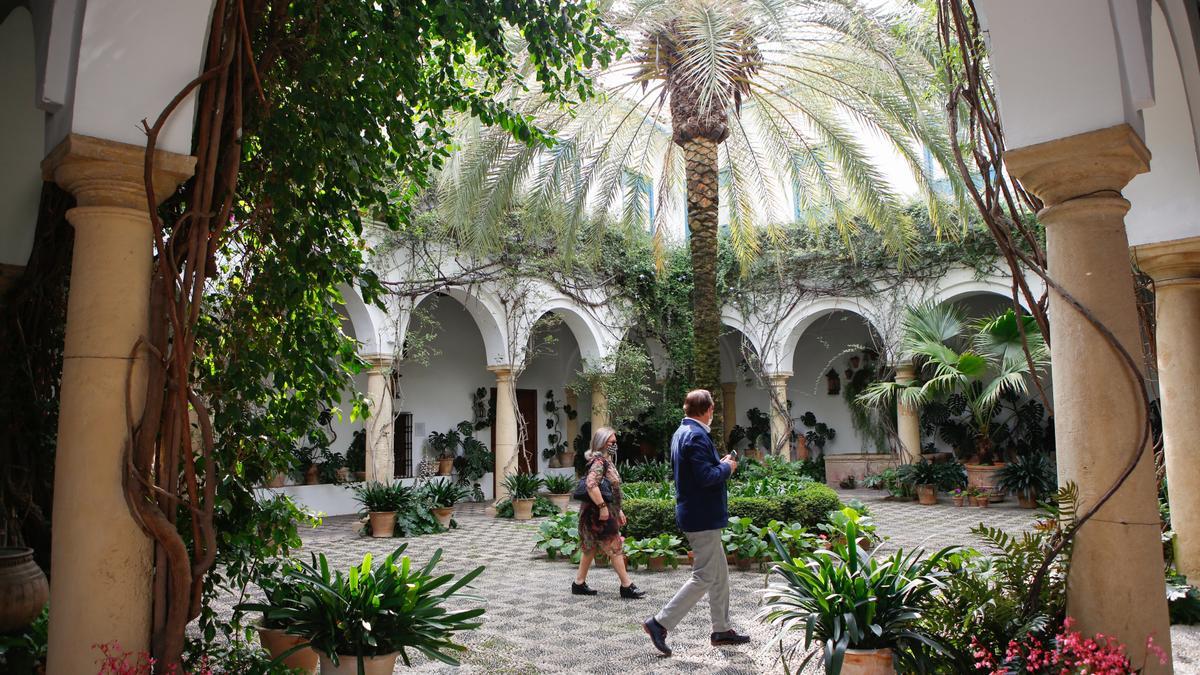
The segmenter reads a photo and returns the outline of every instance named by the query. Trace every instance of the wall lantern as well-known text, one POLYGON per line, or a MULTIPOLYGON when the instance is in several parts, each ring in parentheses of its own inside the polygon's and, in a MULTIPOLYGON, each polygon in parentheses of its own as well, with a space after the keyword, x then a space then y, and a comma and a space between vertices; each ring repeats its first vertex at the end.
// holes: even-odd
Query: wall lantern
POLYGON ((827 385, 827 393, 832 396, 840 394, 841 384, 841 380, 839 374, 832 368, 826 373, 827 385))

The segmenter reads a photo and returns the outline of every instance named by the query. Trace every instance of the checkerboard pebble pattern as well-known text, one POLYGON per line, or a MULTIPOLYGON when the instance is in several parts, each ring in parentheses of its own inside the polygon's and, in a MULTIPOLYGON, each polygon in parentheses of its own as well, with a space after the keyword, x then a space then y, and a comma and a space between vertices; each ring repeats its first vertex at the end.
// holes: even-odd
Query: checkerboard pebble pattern
MULTIPOLYGON (((461 574, 480 564, 487 568, 472 586, 487 609, 481 629, 460 636, 467 648, 461 668, 455 669, 415 656, 411 670, 399 664, 396 672, 451 673, 750 673, 781 672, 777 650, 768 646, 772 632, 753 621, 766 574, 731 570, 731 610, 739 629, 754 637, 750 647, 714 648, 707 642, 711 629, 704 600, 668 638, 675 654, 670 658, 660 658, 639 624, 662 606, 689 575, 688 566, 662 573, 633 572, 634 580, 647 594, 645 601, 620 600, 617 577, 610 568, 592 568, 588 583, 600 592, 596 597, 570 595, 575 567, 569 563, 548 561, 533 548, 539 520, 524 523, 488 517, 480 505, 463 505, 457 514, 458 530, 407 540, 407 554, 422 563, 440 547, 444 554, 438 571, 461 574)), ((1035 516, 1011 503, 995 504, 988 508, 955 507, 946 499, 936 507, 884 501, 882 492, 869 490, 841 491, 843 498, 857 498, 869 506, 880 533, 887 537, 882 550, 920 546, 930 549, 975 542, 968 530, 981 522, 1015 532, 1032 526, 1035 516)), ((304 534, 305 551, 324 552, 333 564, 345 570, 369 552, 382 557, 403 541, 363 538, 355 518, 328 518, 323 526, 304 534)), ((1180 653, 1198 639, 1187 630, 1174 634, 1180 653)), ((821 672, 815 663, 803 672, 821 672)))

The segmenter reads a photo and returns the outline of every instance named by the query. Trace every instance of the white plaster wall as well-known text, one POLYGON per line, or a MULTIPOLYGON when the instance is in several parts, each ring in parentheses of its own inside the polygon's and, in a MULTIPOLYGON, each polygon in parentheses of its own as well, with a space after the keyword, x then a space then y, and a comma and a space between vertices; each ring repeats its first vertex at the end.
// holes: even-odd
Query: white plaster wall
POLYGON ((1130 245, 1173 240, 1200 235, 1200 161, 1182 74, 1165 17, 1155 3, 1152 18, 1155 106, 1144 111, 1146 143, 1152 154, 1151 171, 1134 178, 1124 192, 1132 207, 1125 219, 1130 245))
POLYGON ((1137 18, 1122 11, 1114 16, 1109 2, 1098 0, 981 0, 977 4, 990 49, 991 62, 1008 147, 1012 149, 1128 122, 1139 132, 1142 125, 1129 92, 1144 90, 1145 64, 1138 64, 1133 46, 1123 52, 1122 31, 1127 42, 1137 37, 1137 18))
POLYGON ((870 329, 861 317, 850 312, 837 311, 820 318, 806 330, 800 338, 795 351, 793 377, 789 380, 788 397, 793 402, 791 412, 797 434, 809 430, 797 419, 808 411, 813 412, 819 422, 824 422, 836 431, 836 437, 827 443, 824 449, 825 454, 873 452, 852 426, 850 409, 841 395, 827 395, 825 373, 832 367, 841 374, 847 369, 850 356, 860 353, 863 348, 874 347, 870 329), (853 345, 854 353, 842 353, 853 345))
MULTIPOLYGON (((517 382, 517 389, 535 389, 537 396, 537 419, 527 420, 528 431, 537 441, 537 464, 539 473, 547 473, 549 460, 542 457, 542 452, 549 447, 547 436, 550 431, 545 424, 547 416, 544 410, 546 391, 553 391, 559 403, 565 403, 565 385, 573 382, 580 368, 579 348, 576 339, 566 325, 561 323, 548 332, 554 340, 538 347, 517 382)), ((566 433, 567 419, 565 413, 560 413, 563 433, 566 433)), ((582 411, 576 419, 581 424, 588 419, 582 411)), ((590 391, 586 398, 590 404, 590 391)))
MULTIPOLYGON (((463 420, 472 420, 471 396, 478 387, 495 387, 495 376, 486 369, 482 337, 470 314, 453 298, 441 297, 435 302, 427 299, 420 307, 429 309, 437 325, 433 346, 438 352, 430 357, 427 365, 405 360, 396 366, 400 376, 395 411, 413 414, 413 466, 427 457, 425 449, 429 433, 433 431, 446 432, 463 420)), ((490 448, 490 430, 484 430, 476 436, 490 448)), ((491 481, 487 478, 483 486, 490 492, 491 481)))
MULTIPOLYGON (((143 146, 146 139, 139 123, 145 118, 151 125, 171 99, 201 72, 213 0, 89 0, 86 6, 81 35, 73 103, 67 103, 70 108, 70 129, 56 129, 59 138, 47 137, 47 144, 53 147, 67 131, 143 146)), ((195 95, 194 91, 172 117, 157 141, 159 149, 182 154, 190 154, 195 95)))
POLYGON ((24 7, 16 7, 0 25, 0 93, 0 127, 5 135, 0 157, 0 230, 0 264, 25 265, 32 249, 42 183, 40 165, 43 155, 44 113, 35 106, 37 76, 32 16, 24 7))

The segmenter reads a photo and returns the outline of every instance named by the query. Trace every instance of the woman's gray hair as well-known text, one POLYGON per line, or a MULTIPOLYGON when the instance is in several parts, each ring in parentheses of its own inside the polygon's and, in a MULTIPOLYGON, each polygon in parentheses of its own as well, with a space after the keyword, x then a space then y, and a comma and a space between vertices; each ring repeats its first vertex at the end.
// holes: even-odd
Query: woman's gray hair
POLYGON ((615 430, 608 426, 597 429, 593 435, 590 448, 586 457, 590 459, 593 456, 605 453, 609 438, 615 435, 615 430))

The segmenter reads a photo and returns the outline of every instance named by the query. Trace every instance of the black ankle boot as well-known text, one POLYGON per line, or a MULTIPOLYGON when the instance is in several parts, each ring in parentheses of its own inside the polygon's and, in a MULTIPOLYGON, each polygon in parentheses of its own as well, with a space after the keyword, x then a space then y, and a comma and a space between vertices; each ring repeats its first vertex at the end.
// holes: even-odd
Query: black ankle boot
POLYGON ((572 595, 596 595, 598 592, 589 587, 586 582, 579 584, 581 583, 572 582, 572 595))
POLYGON ((626 599, 641 599, 645 596, 645 592, 637 588, 636 585, 632 583, 628 586, 622 586, 620 589, 620 597, 626 599))

